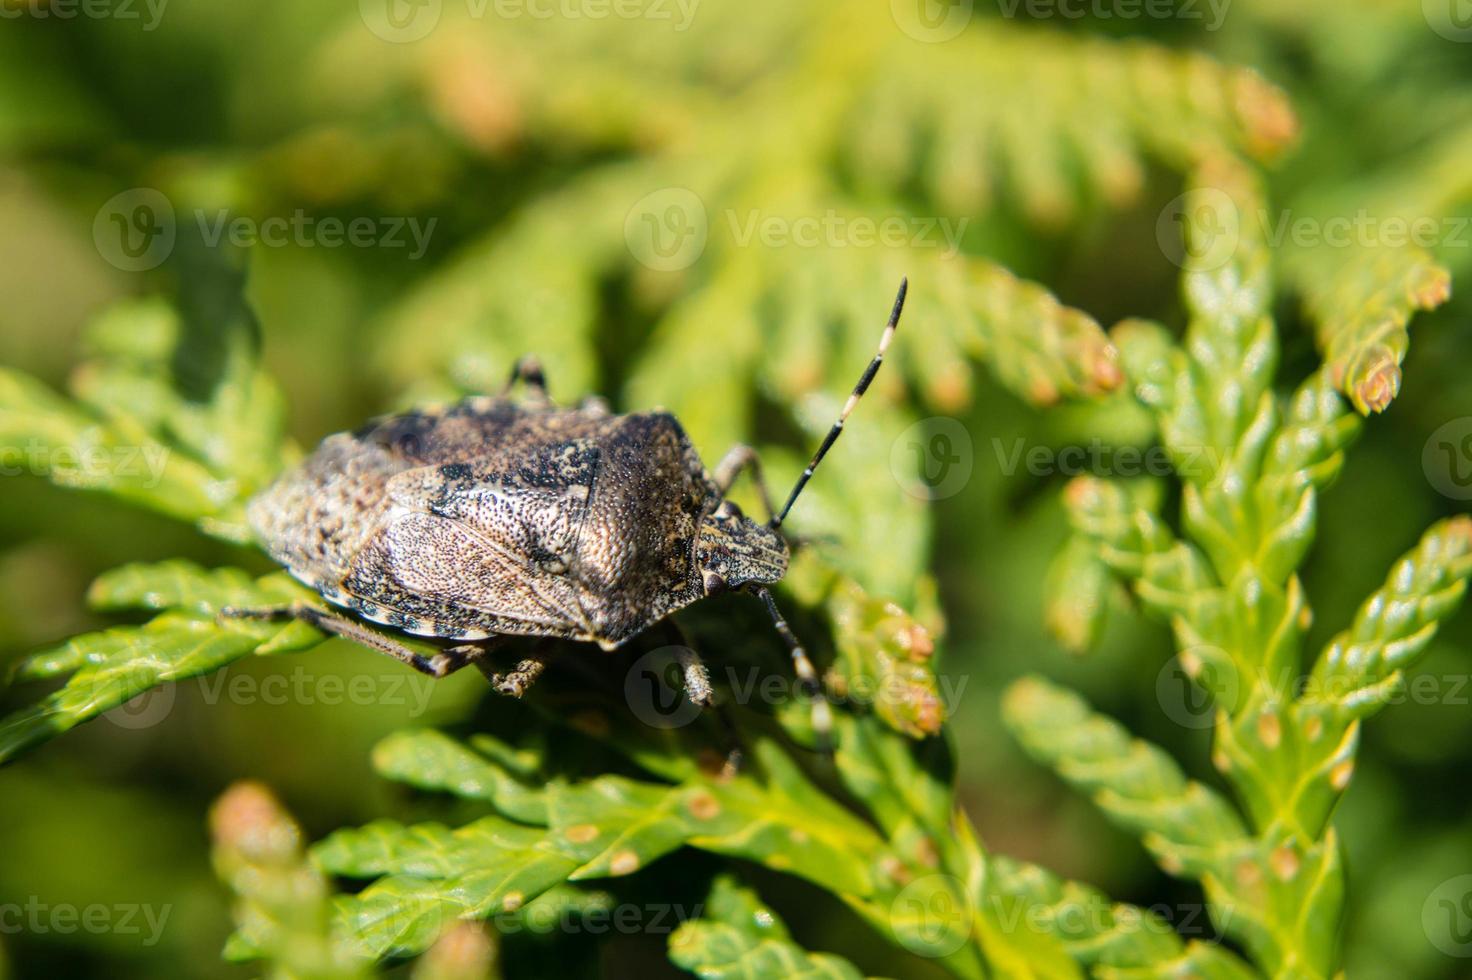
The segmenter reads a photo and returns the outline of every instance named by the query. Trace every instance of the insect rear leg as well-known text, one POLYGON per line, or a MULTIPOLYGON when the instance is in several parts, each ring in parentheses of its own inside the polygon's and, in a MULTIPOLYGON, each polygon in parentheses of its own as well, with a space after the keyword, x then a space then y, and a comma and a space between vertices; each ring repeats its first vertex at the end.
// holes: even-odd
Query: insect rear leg
POLYGON ((811 721, 818 744, 819 751, 826 755, 831 755, 833 750, 832 728, 833 724, 832 709, 814 666, 798 639, 781 614, 769 589, 763 586, 756 586, 750 590, 763 601, 773 621, 774 626, 788 648, 799 681, 804 691, 811 699, 811 721))
POLYGON ((752 447, 744 444, 737 444, 730 449, 717 465, 713 475, 721 496, 725 497, 737 478, 743 470, 749 470, 769 521, 775 517, 775 511, 758 454, 752 447))
POLYGON ((395 658, 432 677, 443 678, 485 655, 486 647, 472 644, 447 648, 431 656, 425 656, 392 637, 350 619, 326 611, 304 602, 296 602, 280 606, 251 608, 223 607, 219 614, 225 618, 268 620, 299 620, 325 633, 339 636, 395 658))

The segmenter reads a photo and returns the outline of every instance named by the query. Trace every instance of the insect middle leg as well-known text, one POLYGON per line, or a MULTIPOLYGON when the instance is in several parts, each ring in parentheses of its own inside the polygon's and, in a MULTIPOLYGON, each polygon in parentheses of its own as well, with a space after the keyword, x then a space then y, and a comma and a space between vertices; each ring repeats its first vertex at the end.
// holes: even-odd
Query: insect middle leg
POLYGON ((744 444, 737 444, 731 448, 716 466, 713 476, 722 498, 726 496, 737 478, 743 470, 749 470, 769 521, 775 518, 776 514, 758 454, 752 447, 744 444))
POLYGON ((469 644, 446 648, 431 656, 425 656, 392 637, 348 618, 331 613, 304 602, 294 602, 286 605, 254 608, 223 607, 219 614, 226 618, 266 620, 299 620, 325 633, 342 637, 395 658, 432 677, 441 678, 477 661, 487 653, 487 645, 469 644))
POLYGON ((541 399, 549 399, 546 381, 540 361, 535 356, 525 355, 518 359, 513 368, 511 374, 502 391, 502 396, 509 395, 518 382, 526 383, 541 399))
POLYGON ((756 586, 750 590, 763 601, 773 621, 774 626, 788 648, 799 681, 805 693, 811 700, 811 722, 820 751, 825 754, 832 754, 832 711, 814 665, 794 633, 781 614, 769 589, 763 586, 756 586))
POLYGON ((521 698, 546 669, 547 662, 543 654, 537 652, 519 660, 512 670, 504 672, 495 672, 485 660, 475 660, 476 664, 498 693, 517 698, 521 698))

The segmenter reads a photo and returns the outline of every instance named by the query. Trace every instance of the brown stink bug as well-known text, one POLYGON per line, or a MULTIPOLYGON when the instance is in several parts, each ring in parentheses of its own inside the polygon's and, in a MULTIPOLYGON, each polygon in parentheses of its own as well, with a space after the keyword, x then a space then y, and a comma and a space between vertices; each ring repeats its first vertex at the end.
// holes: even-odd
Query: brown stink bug
MULTIPOLYGON (((475 662, 502 692, 520 696, 544 669, 540 658, 523 659, 511 673, 494 674, 484 658, 494 640, 512 635, 592 641, 610 651, 677 610, 720 591, 743 590, 762 599, 814 704, 814 726, 824 738, 831 722, 813 665, 778 610, 768 586, 785 576, 790 552, 780 526, 879 369, 897 326, 907 290, 902 282, 876 354, 779 512, 773 512, 755 451, 738 445, 710 473, 673 415, 660 411, 613 416, 597 399, 573 409, 553 405, 535 361, 520 361, 502 394, 375 420, 355 432, 331 435, 303 462, 249 502, 250 525, 272 558, 348 616, 303 603, 278 608, 225 610, 227 616, 297 619, 399 658, 424 673, 440 677, 475 662), (769 514, 765 524, 749 519, 725 496, 741 470, 750 469, 769 514), (427 657, 365 621, 436 641, 440 652, 427 657), (530 397, 516 402, 509 397, 518 381, 531 388, 530 397)), ((694 655, 683 664, 689 698, 702 705, 711 703, 710 681, 694 655)))

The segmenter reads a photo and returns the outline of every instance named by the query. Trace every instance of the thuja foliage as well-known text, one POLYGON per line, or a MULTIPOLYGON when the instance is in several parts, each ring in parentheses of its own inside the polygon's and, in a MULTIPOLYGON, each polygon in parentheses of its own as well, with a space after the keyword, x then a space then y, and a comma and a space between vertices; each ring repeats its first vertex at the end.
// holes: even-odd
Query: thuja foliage
MULTIPOLYGON (((1360 420, 1335 390, 1332 362, 1283 396, 1273 389, 1279 341, 1268 311, 1273 285, 1265 244, 1245 225, 1227 262, 1188 262, 1183 283, 1191 322, 1179 343, 1159 324, 1129 320, 1114 331, 1135 398, 1149 408, 1182 482, 1179 535, 1160 514, 1160 488, 1082 477, 1065 490, 1075 540, 1062 559, 1080 567, 1059 578, 1056 613, 1081 643, 1093 632, 1086 620, 1104 610, 1096 592, 1110 576, 1126 580, 1144 610, 1170 623, 1182 669, 1215 703, 1212 761, 1238 796, 1235 804, 1207 785, 1187 779, 1165 751, 1137 741, 1071 694, 1035 677, 1018 682, 1007 695, 1006 719, 1029 751, 1093 797, 1108 815, 1137 833, 1166 872, 1200 881, 1221 932, 1238 940, 1265 974, 1322 978, 1335 974, 1345 885, 1341 849, 1330 817, 1352 778, 1361 724, 1396 694, 1443 619, 1459 604, 1472 571, 1472 519, 1462 516, 1433 525, 1327 647, 1306 663, 1302 640, 1313 617, 1296 571, 1314 538, 1317 492, 1337 475, 1360 420)), ((1256 181, 1243 167, 1216 161, 1194 175, 1190 195, 1197 214, 1187 237, 1199 239, 1260 205, 1256 181)), ((1190 254, 1210 256, 1209 242, 1197 240, 1190 254)))
MULTIPOLYGON (((1312 615, 1298 574, 1318 529, 1317 503, 1359 429, 1398 395, 1411 315, 1446 300, 1454 259, 1415 245, 1274 242, 1262 172, 1289 155, 1299 126, 1286 95, 1255 73, 1196 54, 986 21, 941 44, 917 43, 881 4, 706 4, 687 33, 640 32, 621 22, 456 22, 456 11, 423 43, 386 48, 355 23, 315 51, 325 79, 301 132, 241 165, 231 182, 195 160, 157 173, 182 212, 230 184, 240 207, 272 197, 323 206, 355 195, 415 208, 446 200, 464 155, 499 160, 519 144, 578 161, 414 284, 375 325, 381 371, 412 401, 497 388, 516 354, 538 352, 563 399, 602 388, 628 408, 669 405, 709 460, 737 439, 762 445, 774 484, 789 482, 846 391, 900 274, 912 277, 913 298, 896 355, 793 524, 808 539, 785 586, 840 706, 832 765, 815 751, 805 703, 729 708, 746 757, 735 776, 721 770, 730 736, 712 716, 682 728, 648 727, 629 709, 622 662, 568 647, 589 669, 552 674, 521 707, 505 703, 445 730, 399 730, 375 747, 372 767, 413 803, 313 842, 264 786, 238 784, 210 812, 215 870, 234 895, 237 928, 224 953, 280 976, 359 977, 412 958, 415 977, 491 977, 522 936, 556 946, 545 924, 615 915, 623 893, 671 862, 687 862, 701 897, 668 936, 669 961, 703 977, 861 976, 845 950, 805 948, 756 889, 779 874, 833 897, 880 941, 955 977, 1332 977, 1340 967, 1347 880, 1333 813, 1352 782, 1362 723, 1397 692, 1472 575, 1472 521, 1434 524, 1321 652, 1303 650, 1312 615), (1020 743, 1139 839, 1165 872, 1200 884, 1221 942, 1182 938, 1160 916, 985 847, 956 798, 955 749, 942 724, 944 625, 929 574, 933 513, 895 490, 888 447, 928 407, 957 412, 993 382, 1036 408, 1083 401, 1134 414, 1175 464, 1171 479, 1078 479, 1062 491, 1071 532, 1050 576, 1049 623, 1069 647, 1092 648, 1123 583, 1139 611, 1169 624, 1181 670, 1215 705, 1212 756, 1221 788, 1186 778, 1171 746, 1147 746, 1055 683, 1028 677, 1008 690, 1003 715, 1020 743), (1038 264, 994 226, 1049 236, 1089 223, 1181 178, 1183 330, 1135 318, 1109 329, 1007 267, 1038 264), (970 216, 956 247, 796 248, 747 240, 748 216, 939 214, 970 216), (1300 297, 1318 359, 1306 378, 1282 373, 1274 298, 1300 297), (688 264, 662 267, 636 245, 641 218, 670 216, 705 242, 688 264)), ((289 409, 259 355, 259 327, 227 265, 183 266, 178 290, 120 302, 92 323, 66 395, 18 370, 0 369, 0 446, 45 445, 46 477, 64 487, 110 494, 248 550, 243 504, 301 453, 285 435, 289 409), (93 449, 135 452, 159 468, 84 466, 93 449)), ((33 700, 0 722, 2 762, 150 691, 254 656, 303 654, 325 639, 304 625, 221 620, 221 607, 270 605, 311 595, 245 556, 232 568, 177 560, 121 566, 92 584, 89 606, 121 623, 24 657, 11 678, 33 700)), ((1370 201, 1380 213, 1447 214, 1465 199, 1466 120, 1443 125, 1425 152, 1365 177, 1349 168, 1291 201, 1296 213, 1331 217, 1370 201)), ((722 608, 691 622, 706 659, 784 669, 773 648, 719 624, 722 608)), ((1243 17, 1294 39, 1318 27, 1310 8, 1241 1, 1243 17)), ((1388 15, 1363 59, 1391 65, 1406 22, 1388 15)))

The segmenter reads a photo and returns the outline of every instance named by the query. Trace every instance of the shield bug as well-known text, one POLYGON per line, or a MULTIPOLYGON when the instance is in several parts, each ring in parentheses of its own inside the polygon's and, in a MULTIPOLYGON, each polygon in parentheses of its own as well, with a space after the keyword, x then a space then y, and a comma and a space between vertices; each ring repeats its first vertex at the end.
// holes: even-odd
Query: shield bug
MULTIPOLYGON (((773 510, 756 453, 737 445, 709 472, 674 416, 661 411, 615 415, 593 398, 576 408, 560 408, 550 400, 540 368, 529 358, 518 363, 503 393, 374 420, 359 430, 330 436, 309 457, 249 502, 248 519, 270 556, 342 613, 303 602, 280 608, 224 610, 227 616, 297 619, 378 650, 438 678, 474 662, 502 692, 519 696, 544 668, 538 657, 523 658, 510 673, 493 673, 484 656, 500 637, 529 636, 589 641, 611 651, 682 607, 719 592, 743 590, 762 600, 814 705, 814 726, 824 737, 831 721, 813 665, 775 603, 768 586, 785 576, 790 552, 781 525, 875 376, 897 327, 908 286, 902 282, 877 352, 780 510, 773 510), (763 524, 745 516, 726 493, 743 470, 750 470, 769 515, 763 524), (426 657, 370 623, 434 641, 438 652, 426 657), (531 389, 524 399, 510 397, 519 383, 531 389)), ((683 664, 690 700, 709 705, 712 691, 702 664, 692 655, 683 664)))

